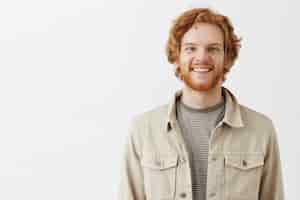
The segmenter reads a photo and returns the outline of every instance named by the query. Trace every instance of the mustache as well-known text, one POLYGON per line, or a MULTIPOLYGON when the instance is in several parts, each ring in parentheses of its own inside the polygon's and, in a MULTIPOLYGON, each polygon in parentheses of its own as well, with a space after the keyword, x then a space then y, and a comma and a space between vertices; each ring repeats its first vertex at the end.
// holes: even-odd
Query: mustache
POLYGON ((199 63, 201 62, 196 63, 188 62, 184 63, 180 63, 179 65, 176 65, 180 68, 182 67, 186 69, 199 68, 207 68, 214 69, 214 65, 213 63, 203 62, 199 63))
POLYGON ((194 66, 195 67, 202 67, 200 66, 212 67, 213 65, 214 64, 206 60, 204 60, 200 62, 199 61, 193 62, 193 60, 190 60, 190 61, 185 64, 188 65, 190 67, 194 66))

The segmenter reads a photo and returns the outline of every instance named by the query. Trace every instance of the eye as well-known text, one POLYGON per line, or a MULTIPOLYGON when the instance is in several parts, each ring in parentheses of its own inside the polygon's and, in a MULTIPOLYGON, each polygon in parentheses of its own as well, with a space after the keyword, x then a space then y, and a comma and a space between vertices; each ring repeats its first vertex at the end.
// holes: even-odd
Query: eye
POLYGON ((186 47, 184 50, 188 52, 194 51, 196 48, 194 47, 186 47))
POLYGON ((220 48, 216 47, 209 47, 208 50, 208 52, 220 52, 221 51, 220 48))

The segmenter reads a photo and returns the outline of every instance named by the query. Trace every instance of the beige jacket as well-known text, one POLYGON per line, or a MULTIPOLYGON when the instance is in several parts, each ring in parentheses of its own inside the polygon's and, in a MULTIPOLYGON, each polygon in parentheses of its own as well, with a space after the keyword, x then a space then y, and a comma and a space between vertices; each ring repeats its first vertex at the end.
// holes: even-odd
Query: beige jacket
MULTIPOLYGON (((207 200, 283 200, 284 196, 279 148, 275 129, 271 120, 266 116, 251 109, 239 104, 233 94, 227 89, 222 87, 225 92, 226 107, 224 117, 212 132, 209 144, 208 171, 207 172, 207 200)), ((170 104, 161 106, 134 117, 128 134, 124 157, 119 190, 119 200, 156 200, 187 199, 192 200, 191 173, 188 154, 181 132, 176 120, 175 100, 182 94, 182 90, 178 90, 174 96, 170 104)))

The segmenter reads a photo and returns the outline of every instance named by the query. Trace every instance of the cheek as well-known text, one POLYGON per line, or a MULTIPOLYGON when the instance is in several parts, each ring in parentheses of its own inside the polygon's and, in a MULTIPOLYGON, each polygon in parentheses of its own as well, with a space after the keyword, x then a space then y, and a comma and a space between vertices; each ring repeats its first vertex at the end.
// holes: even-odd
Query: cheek
POLYGON ((180 63, 183 64, 187 63, 190 59, 190 57, 183 55, 182 55, 178 58, 180 59, 180 63))
POLYGON ((215 56, 215 60, 219 63, 224 63, 225 59, 224 55, 222 54, 223 55, 219 55, 215 56))
POLYGON ((194 59, 195 55, 192 53, 189 54, 184 52, 181 52, 179 56, 179 59, 182 61, 186 62, 190 60, 194 59))
POLYGON ((211 63, 218 66, 223 65, 224 60, 223 57, 210 57, 212 58, 208 61, 211 63))
POLYGON ((180 63, 179 61, 180 65, 180 69, 181 67, 183 70, 183 67, 185 71, 187 67, 188 69, 189 62, 190 64, 193 58, 184 56, 185 57, 180 57, 180 63))
POLYGON ((193 62, 194 57, 193 56, 187 57, 189 56, 185 56, 185 57, 181 59, 181 63, 182 65, 187 66, 193 62))

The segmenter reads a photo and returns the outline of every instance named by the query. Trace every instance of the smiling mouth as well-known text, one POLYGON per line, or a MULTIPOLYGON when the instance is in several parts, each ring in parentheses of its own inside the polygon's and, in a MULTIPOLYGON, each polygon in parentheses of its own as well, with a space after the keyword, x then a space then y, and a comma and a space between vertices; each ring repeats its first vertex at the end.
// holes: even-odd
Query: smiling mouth
POLYGON ((191 71, 196 72, 202 72, 203 73, 212 71, 212 68, 192 68, 191 71))

